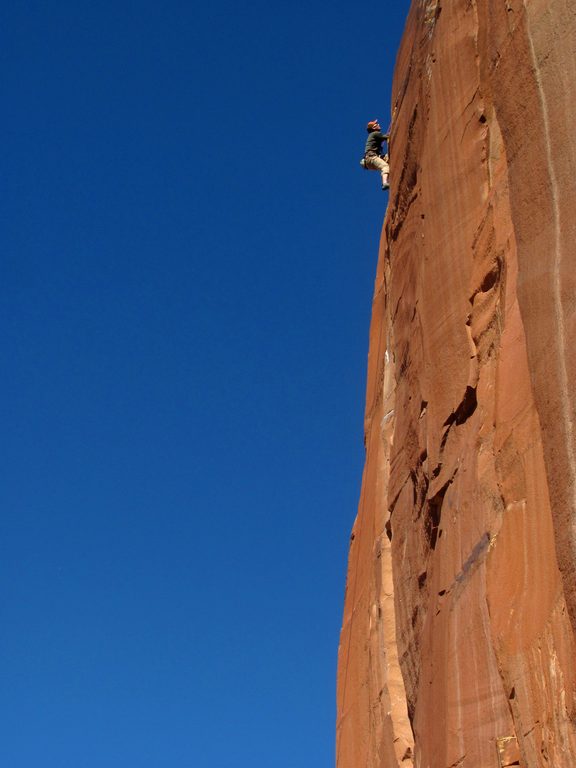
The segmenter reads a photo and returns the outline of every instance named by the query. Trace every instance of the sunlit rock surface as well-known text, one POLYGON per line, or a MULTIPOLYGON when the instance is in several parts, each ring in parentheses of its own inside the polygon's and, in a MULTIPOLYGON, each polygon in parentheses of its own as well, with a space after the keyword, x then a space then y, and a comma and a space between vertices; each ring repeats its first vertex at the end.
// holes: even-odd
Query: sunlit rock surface
POLYGON ((390 200, 383 231, 373 302, 365 426, 366 460, 360 504, 352 535, 338 674, 337 768, 499 768, 506 766, 573 768, 576 764, 576 570, 575 316, 576 298, 576 2, 572 0, 413 0, 398 58, 393 87, 390 200))

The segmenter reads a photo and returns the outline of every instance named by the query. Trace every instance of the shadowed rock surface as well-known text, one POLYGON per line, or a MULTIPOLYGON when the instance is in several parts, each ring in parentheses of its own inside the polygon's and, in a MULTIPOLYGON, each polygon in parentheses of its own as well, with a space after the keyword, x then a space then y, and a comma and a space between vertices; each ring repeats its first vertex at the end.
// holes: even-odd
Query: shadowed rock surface
POLYGON ((572 768, 576 765, 576 569, 575 348, 576 156, 574 137, 576 100, 576 3, 566 0, 413 0, 398 58, 393 86, 390 201, 384 224, 373 300, 365 424, 366 460, 360 504, 352 535, 338 674, 337 768, 501 768, 505 766, 572 768))

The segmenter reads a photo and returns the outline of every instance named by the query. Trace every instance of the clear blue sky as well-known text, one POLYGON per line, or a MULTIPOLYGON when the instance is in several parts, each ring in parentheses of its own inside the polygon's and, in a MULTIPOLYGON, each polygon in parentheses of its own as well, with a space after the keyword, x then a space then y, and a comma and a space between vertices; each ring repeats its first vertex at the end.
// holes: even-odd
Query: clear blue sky
POLYGON ((333 765, 337 645, 343 605, 348 539, 358 500, 364 455, 362 430, 369 316, 379 236, 386 203, 377 175, 359 167, 368 118, 388 123, 391 75, 409 0, 368 5, 320 0, 301 2, 201 3, 112 0, 4 0, 0 10, 3 115, 1 468, 0 505, 0 764, 8 768, 327 768, 333 765))

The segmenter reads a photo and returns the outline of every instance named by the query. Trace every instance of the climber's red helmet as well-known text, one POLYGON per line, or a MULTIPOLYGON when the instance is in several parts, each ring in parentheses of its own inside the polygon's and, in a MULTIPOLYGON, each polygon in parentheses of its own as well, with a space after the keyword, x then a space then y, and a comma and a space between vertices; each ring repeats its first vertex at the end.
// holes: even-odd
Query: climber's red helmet
POLYGON ((378 121, 379 120, 372 120, 368 122, 366 127, 368 132, 377 131, 381 129, 381 127, 378 121))

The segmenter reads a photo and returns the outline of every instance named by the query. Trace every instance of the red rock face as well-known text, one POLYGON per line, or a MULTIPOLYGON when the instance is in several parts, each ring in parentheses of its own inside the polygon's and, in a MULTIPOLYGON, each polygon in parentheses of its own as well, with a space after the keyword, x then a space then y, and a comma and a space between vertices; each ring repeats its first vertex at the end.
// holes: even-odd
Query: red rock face
POLYGON ((501 768, 505 766, 572 768, 576 765, 576 569, 575 347, 576 144, 572 136, 576 111, 576 5, 568 0, 413 0, 397 62, 393 91, 390 201, 383 231, 371 322, 366 415, 366 462, 359 511, 353 528, 338 675, 337 768, 501 768))

